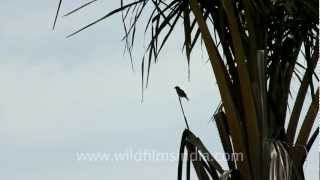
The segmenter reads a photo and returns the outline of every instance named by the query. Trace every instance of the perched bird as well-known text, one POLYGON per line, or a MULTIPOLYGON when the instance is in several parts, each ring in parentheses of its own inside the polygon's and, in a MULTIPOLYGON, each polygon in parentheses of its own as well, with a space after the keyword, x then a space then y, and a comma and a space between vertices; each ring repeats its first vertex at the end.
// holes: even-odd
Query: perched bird
POLYGON ((176 86, 174 87, 177 93, 180 98, 186 98, 189 102, 189 99, 186 94, 179 86, 176 86))

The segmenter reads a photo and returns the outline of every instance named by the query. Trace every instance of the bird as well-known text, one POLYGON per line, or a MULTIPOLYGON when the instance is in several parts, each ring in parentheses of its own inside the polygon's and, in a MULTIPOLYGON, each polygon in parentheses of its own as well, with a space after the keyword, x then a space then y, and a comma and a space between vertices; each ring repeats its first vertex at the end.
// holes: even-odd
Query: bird
POLYGON ((189 101, 189 98, 188 98, 186 93, 178 86, 176 86, 174 87, 179 97, 180 98, 184 98, 189 101))

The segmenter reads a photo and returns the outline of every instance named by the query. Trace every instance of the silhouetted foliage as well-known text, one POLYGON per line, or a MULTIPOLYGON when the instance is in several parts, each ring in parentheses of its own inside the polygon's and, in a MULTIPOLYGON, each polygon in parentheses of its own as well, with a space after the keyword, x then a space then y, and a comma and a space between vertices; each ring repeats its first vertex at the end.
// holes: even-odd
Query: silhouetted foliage
MULTIPOLYGON (((275 180, 296 180, 305 179, 302 168, 309 150, 320 130, 318 128, 309 139, 319 107, 319 87, 313 83, 318 83, 318 76, 313 72, 319 59, 319 16, 318 12, 319 4, 318 0, 187 0, 138 0, 126 4, 121 0, 121 6, 113 11, 68 36, 72 36, 84 30, 116 13, 121 13, 124 26, 126 49, 131 53, 134 42, 137 25, 142 13, 151 6, 152 10, 146 23, 145 32, 150 32, 151 38, 142 63, 142 83, 148 83, 151 64, 157 61, 159 54, 179 22, 183 22, 184 38, 184 47, 189 65, 192 51, 197 43, 203 42, 205 46, 220 91, 222 104, 216 111, 214 116, 225 152, 229 154, 242 152, 243 156, 243 161, 228 160, 229 170, 223 169, 201 142, 189 129, 184 131, 179 153, 183 153, 186 148, 189 155, 187 159, 187 179, 190 179, 190 163, 192 163, 199 180, 216 179, 275 180), (292 81, 295 77, 300 81, 297 95, 294 102, 292 111, 288 112, 288 101, 291 94, 292 81), (305 103, 308 93, 313 98, 306 116, 301 118, 302 107, 305 103), (200 158, 190 159, 192 153, 198 154, 200 158), (299 120, 302 120, 302 128, 297 129, 299 120), (284 126, 288 118, 288 128, 284 126), (146 82, 144 77, 146 73, 146 82)), ((178 179, 182 179, 182 169, 183 159, 181 155, 178 170, 178 179)))

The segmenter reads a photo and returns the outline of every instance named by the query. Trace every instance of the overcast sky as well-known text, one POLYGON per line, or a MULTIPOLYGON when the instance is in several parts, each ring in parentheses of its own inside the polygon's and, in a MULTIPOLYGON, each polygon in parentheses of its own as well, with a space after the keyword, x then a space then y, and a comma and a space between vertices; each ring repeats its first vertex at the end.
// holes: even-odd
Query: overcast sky
MULTIPOLYGON (((120 16, 115 16, 70 39, 64 38, 67 34, 105 14, 121 4, 118 0, 101 0, 71 17, 59 18, 55 32, 51 29, 58 0, 33 0, 27 1, 3 0, 0 7, 0 84, 0 179, 11 180, 54 180, 123 179, 127 178, 145 180, 175 179, 177 174, 177 162, 147 162, 124 161, 113 163, 105 161, 99 162, 77 161, 76 152, 103 153, 124 152, 130 149, 137 151, 145 149, 160 152, 178 152, 182 132, 185 126, 173 86, 178 85, 184 88, 192 100, 188 103, 184 102, 191 129, 202 139, 211 152, 222 152, 216 128, 209 120, 219 101, 219 94, 209 65, 203 57, 201 50, 197 50, 192 57, 191 68, 191 81, 187 81, 187 71, 186 60, 181 50, 182 33, 176 33, 177 39, 170 40, 168 46, 160 57, 160 62, 152 67, 150 84, 145 93, 145 101, 141 105, 141 83, 140 60, 145 42, 142 35, 137 37, 135 59, 135 72, 131 70, 129 57, 123 54, 124 45, 121 41, 123 31, 120 16)), ((307 179, 319 179, 318 169, 319 159, 316 146, 310 154, 306 168, 307 179)), ((62 14, 73 9, 86 0, 71 1, 65 0, 61 10, 62 14)))

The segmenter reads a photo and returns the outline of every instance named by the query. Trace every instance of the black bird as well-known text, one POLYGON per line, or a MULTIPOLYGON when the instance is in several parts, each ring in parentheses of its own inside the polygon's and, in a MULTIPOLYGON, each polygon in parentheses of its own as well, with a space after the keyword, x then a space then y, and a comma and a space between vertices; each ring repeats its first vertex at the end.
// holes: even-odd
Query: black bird
POLYGON ((175 88, 177 93, 180 98, 186 98, 189 102, 189 99, 186 94, 179 86, 178 86, 173 87, 175 88))

